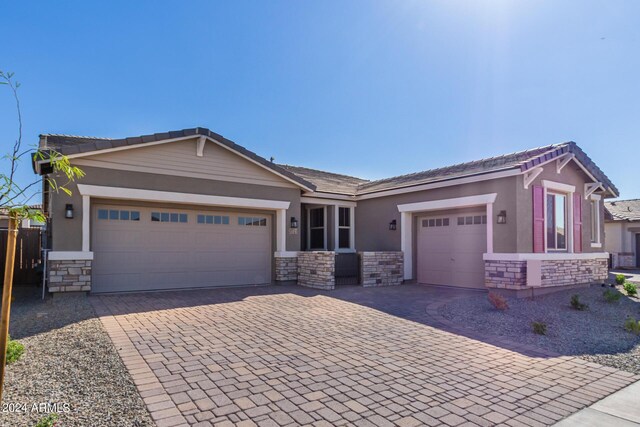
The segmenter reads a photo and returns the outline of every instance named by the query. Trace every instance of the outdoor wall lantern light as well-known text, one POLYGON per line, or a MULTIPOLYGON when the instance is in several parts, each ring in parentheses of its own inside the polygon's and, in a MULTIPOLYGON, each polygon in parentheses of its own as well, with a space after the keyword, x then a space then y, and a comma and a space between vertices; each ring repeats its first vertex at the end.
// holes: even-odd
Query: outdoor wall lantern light
POLYGON ((506 224, 507 222, 507 215, 505 210, 501 210, 497 216, 497 223, 500 224, 506 224))
POLYGON ((73 205, 71 204, 66 204, 65 207, 65 218, 70 219, 74 218, 73 217, 73 205))
POLYGON ((389 224, 389 230, 394 231, 397 229, 397 223, 395 219, 393 219, 389 224))
POLYGON ((291 217, 290 222, 290 228, 295 229, 299 228, 298 227, 298 221, 295 217, 291 217))

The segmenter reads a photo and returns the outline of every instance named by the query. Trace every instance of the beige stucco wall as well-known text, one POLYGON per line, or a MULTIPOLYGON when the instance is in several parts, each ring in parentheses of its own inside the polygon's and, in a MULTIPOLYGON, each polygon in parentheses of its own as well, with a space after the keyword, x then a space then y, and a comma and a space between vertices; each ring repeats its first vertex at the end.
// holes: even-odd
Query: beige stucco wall
POLYGON ((626 223, 621 221, 617 222, 609 222, 605 223, 605 233, 606 237, 605 242, 605 250, 610 253, 629 252, 631 248, 627 245, 624 244, 627 243, 624 235, 626 227, 625 228, 626 223))
MULTIPOLYGON (((517 236, 517 252, 526 253, 532 252, 533 242, 533 200, 532 189, 533 185, 542 185, 542 180, 547 180, 575 186, 576 192, 584 195, 584 184, 592 181, 580 168, 573 160, 563 168, 559 175, 556 170, 556 163, 552 162, 544 166, 543 171, 533 182, 528 189, 524 189, 524 175, 517 176, 518 185, 516 186, 517 208, 517 215, 519 226, 517 236)), ((600 203, 600 223, 601 227, 600 231, 602 247, 591 247, 591 213, 588 201, 583 199, 583 223, 582 232, 583 252, 603 252, 605 236, 604 223, 604 199, 600 203)))
POLYGON ((605 247, 606 251, 614 255, 614 267, 621 266, 629 267, 630 266, 639 266, 636 250, 636 235, 640 233, 640 222, 615 221, 617 222, 609 222, 605 223, 606 242, 605 247))
MULTIPOLYGON (((139 172, 106 169, 87 166, 81 167, 87 175, 78 182, 83 184, 165 191, 259 199, 286 201, 292 202, 286 214, 288 228, 290 216, 300 217, 300 190, 296 188, 277 187, 173 176, 139 172)), ((54 193, 51 200, 52 224, 52 249, 56 251, 82 251, 82 199, 75 184, 70 184, 69 189, 74 193, 70 197, 63 193, 54 193), (72 203, 74 207, 74 219, 64 219, 64 211, 66 203, 72 203)), ((300 250, 300 234, 287 234, 286 249, 290 251, 300 250)), ((125 202, 129 204, 138 202, 125 202)))

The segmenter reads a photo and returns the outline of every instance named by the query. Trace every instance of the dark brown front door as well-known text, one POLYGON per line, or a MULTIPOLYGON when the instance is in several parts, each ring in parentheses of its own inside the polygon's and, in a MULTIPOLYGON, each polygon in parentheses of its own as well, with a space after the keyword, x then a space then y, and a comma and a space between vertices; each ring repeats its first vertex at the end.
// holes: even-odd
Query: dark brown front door
POLYGON ((636 234, 636 266, 639 267, 640 267, 640 234, 636 234))

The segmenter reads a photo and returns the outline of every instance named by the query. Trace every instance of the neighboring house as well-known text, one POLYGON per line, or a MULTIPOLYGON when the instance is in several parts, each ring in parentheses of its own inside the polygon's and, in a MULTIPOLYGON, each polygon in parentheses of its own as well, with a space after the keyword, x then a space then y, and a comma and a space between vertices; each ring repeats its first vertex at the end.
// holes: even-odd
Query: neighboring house
MULTIPOLYGON (((500 289, 521 295, 561 287, 603 282, 606 278, 608 255, 604 251, 603 199, 619 196, 616 187, 575 143, 569 142, 392 178, 373 181, 300 167, 274 164, 208 129, 198 128, 123 139, 107 139, 60 135, 41 135, 39 148, 58 150, 86 172, 86 178, 71 186, 73 197, 49 192, 45 205, 51 217, 50 290, 106 292, 263 284, 296 281, 302 285, 328 289, 335 287, 335 253, 360 253, 360 278, 365 286, 397 284, 403 281, 477 288, 500 289)), ((52 173, 47 161, 34 164, 37 174, 52 173)))
POLYGON ((605 203, 605 230, 606 240, 605 249, 611 254, 611 258, 612 267, 616 268, 620 267, 627 268, 640 267, 640 199, 634 200, 623 200, 608 202, 605 203))
MULTIPOLYGON (((20 227, 24 228, 28 228, 45 227, 45 223, 29 219, 25 219, 20 222, 20 227)), ((9 218, 7 210, 3 209, 0 209, 0 229, 7 229, 9 224, 9 218)), ((31 205, 30 208, 35 209, 41 210, 43 205, 31 205)))

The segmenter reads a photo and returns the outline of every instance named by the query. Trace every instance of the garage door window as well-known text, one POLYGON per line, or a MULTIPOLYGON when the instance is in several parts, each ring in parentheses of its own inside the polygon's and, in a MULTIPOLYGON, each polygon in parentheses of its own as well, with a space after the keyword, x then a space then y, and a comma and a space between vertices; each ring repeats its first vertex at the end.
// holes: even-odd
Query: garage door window
POLYGON ((140 221, 140 211, 117 210, 98 209, 98 220, 111 220, 134 221, 140 221))
POLYGON ((450 223, 450 222, 449 218, 435 218, 431 219, 426 219, 422 220, 422 227, 448 227, 450 223))
POLYGON ((151 212, 151 222, 161 222, 182 223, 188 223, 188 214, 184 213, 164 212, 151 212))
POLYGON ((266 218, 246 217, 238 217, 238 225, 251 226, 265 226, 267 225, 266 218))
POLYGON ((458 217, 457 222, 458 225, 477 225, 486 224, 487 222, 487 216, 485 215, 477 215, 473 216, 470 216, 458 217))
POLYGON ((197 224, 206 224, 225 225, 229 225, 229 216, 213 215, 209 215, 199 214, 197 217, 197 224))

